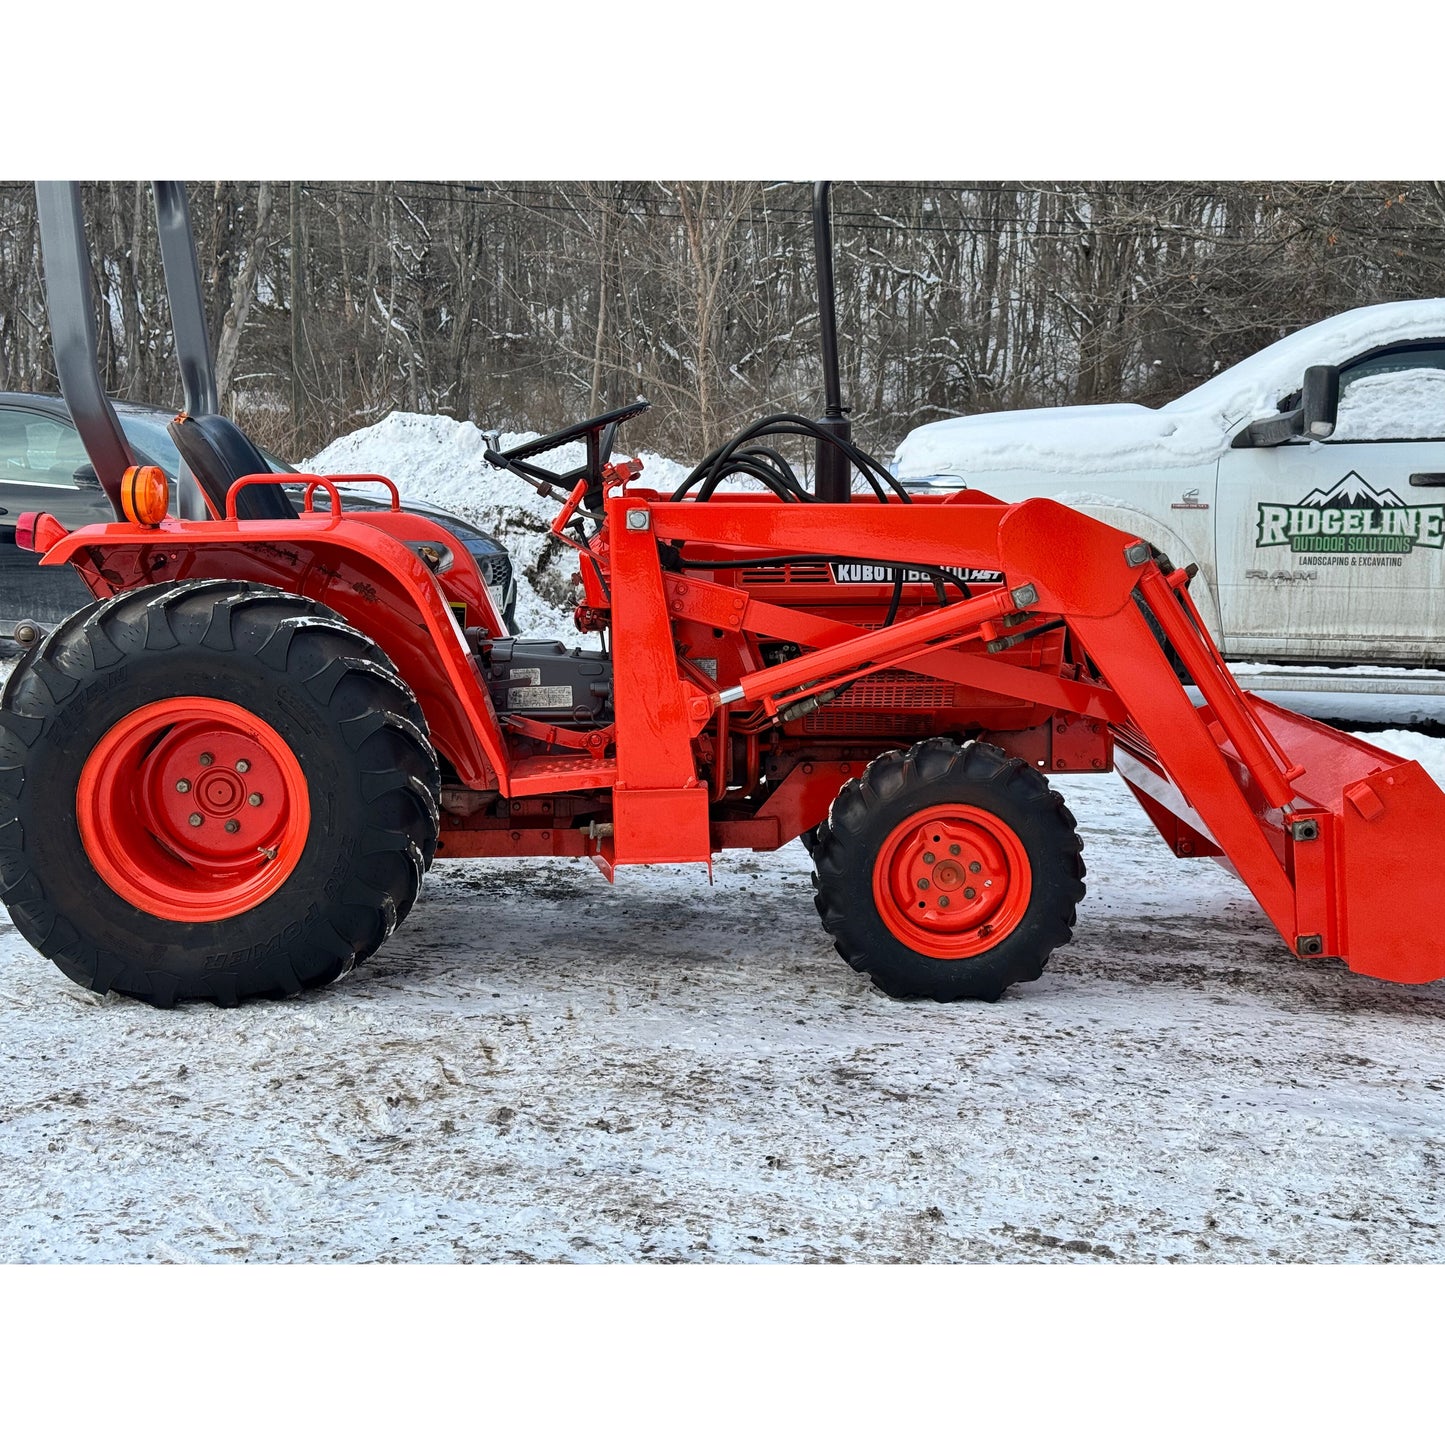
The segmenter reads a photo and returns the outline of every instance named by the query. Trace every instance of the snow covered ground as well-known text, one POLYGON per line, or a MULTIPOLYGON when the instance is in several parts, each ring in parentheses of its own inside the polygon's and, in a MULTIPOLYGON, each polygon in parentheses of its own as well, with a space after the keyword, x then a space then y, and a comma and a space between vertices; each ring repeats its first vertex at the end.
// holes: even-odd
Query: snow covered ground
MULTIPOLYGON (((839 962, 816 923, 803 850, 725 857, 710 888, 703 868, 631 869, 610 889, 585 862, 441 863, 414 915, 371 964, 333 988, 295 1002, 164 1012, 75 989, 3 925, 0 950, 0 1260, 631 1260, 1436 1261, 1444 1259, 1445 984, 1405 989, 1291 958, 1241 886, 1212 863, 1175 861, 1113 776, 1061 782, 1085 833, 1089 888, 1075 936, 1039 982, 1014 989, 999 1005, 900 1004, 880 996, 839 962)), ((1445 740, 1388 732, 1372 740, 1421 760, 1445 782, 1445 740)))

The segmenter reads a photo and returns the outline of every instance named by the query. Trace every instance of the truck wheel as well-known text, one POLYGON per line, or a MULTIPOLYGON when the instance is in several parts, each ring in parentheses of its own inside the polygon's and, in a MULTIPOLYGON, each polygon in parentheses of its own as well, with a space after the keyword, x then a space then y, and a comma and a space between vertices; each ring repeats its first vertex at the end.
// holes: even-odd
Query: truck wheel
POLYGON ((251 996, 286 996, 333 981, 375 950, 409 911, 436 850, 439 782, 436 759, 416 700, 382 652, 328 608, 269 587, 233 582, 202 581, 142 588, 90 606, 63 624, 18 665, 0 697, 0 894, 21 934, 73 980, 100 993, 113 990, 163 1007, 194 998, 229 1005, 251 996))
POLYGON ((934 738, 877 758, 834 802, 816 861, 816 906, 843 959, 894 998, 997 1000, 1011 984, 1037 978, 1053 950, 1070 939, 1085 872, 1074 818, 1039 773, 991 745, 934 738))

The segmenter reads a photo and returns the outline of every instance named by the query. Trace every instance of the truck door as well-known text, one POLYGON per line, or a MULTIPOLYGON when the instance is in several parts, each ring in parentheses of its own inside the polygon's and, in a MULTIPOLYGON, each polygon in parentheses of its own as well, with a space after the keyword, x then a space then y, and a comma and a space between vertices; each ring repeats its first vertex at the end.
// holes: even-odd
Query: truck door
POLYGON ((1224 651, 1231 656, 1294 661, 1388 662, 1439 665, 1445 658, 1445 348, 1445 341, 1392 346, 1357 357, 1342 367, 1337 429, 1327 442, 1298 440, 1274 447, 1230 447, 1220 463, 1216 531, 1224 651))

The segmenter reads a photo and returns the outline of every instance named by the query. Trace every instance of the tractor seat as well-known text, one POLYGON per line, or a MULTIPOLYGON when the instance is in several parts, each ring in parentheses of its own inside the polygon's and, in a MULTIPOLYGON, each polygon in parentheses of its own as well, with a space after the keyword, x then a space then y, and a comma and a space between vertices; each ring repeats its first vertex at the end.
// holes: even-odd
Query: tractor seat
MULTIPOLYGON (((168 433, 206 496, 217 518, 225 516, 227 491, 234 482, 245 475, 272 472, 270 464, 240 428, 227 418, 217 415, 195 417, 183 412, 168 425, 168 433)), ((257 484, 243 489, 236 498, 237 516, 252 520, 279 520, 295 518, 299 513, 280 484, 257 484)))

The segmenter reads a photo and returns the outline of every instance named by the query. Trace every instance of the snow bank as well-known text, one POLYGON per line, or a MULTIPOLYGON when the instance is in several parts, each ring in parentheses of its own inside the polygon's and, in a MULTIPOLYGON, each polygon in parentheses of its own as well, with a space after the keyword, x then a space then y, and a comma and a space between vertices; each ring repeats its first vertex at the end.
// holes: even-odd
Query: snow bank
MULTIPOLYGON (((518 585, 517 622, 520 635, 553 637, 571 644, 597 648, 599 639, 578 633, 573 626, 575 560, 571 551, 547 531, 561 504, 541 497, 511 474, 493 469, 484 459, 486 439, 478 426, 446 417, 393 412, 380 422, 338 438, 300 466, 322 473, 375 472, 393 479, 405 495, 432 503, 457 514, 498 538, 511 552, 518 585)), ((690 469, 677 462, 643 451, 644 472, 641 484, 666 492, 680 483, 690 469)), ((579 441, 541 458, 543 464, 562 473, 583 463, 584 447, 579 441)), ((537 437, 537 433, 502 433, 503 449, 537 437)))
POLYGON ((1404 729, 1388 729, 1380 731, 1354 734, 1363 740, 1407 760, 1418 761, 1441 787, 1445 789, 1445 738, 1432 736, 1404 729))

